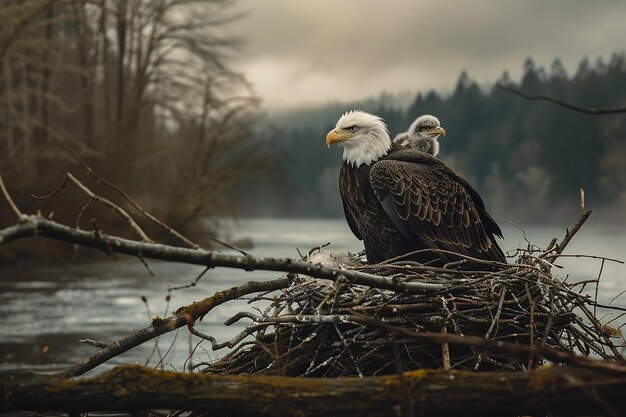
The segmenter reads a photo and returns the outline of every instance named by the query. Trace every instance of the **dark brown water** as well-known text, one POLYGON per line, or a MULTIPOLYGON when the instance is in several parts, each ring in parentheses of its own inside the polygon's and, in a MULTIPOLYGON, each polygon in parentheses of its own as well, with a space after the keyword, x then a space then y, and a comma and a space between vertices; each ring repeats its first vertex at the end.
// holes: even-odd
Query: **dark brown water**
MULTIPOLYGON (((89 355, 97 348, 78 343, 78 339, 88 338, 111 342, 148 325, 150 316, 165 315, 179 307, 208 296, 219 290, 247 281, 277 278, 280 273, 264 272, 247 272, 229 269, 209 270, 196 287, 173 292, 169 306, 165 300, 168 285, 181 285, 193 281, 204 268, 195 266, 148 261, 155 276, 151 276, 138 259, 119 257, 109 261, 75 266, 45 267, 0 268, 0 312, 4 319, 0 323, 0 369, 18 368, 33 368, 43 370, 61 369, 89 355), (147 297, 150 315, 141 299, 147 297)), ((306 250, 323 243, 333 242, 332 249, 358 251, 363 247, 352 235, 343 220, 280 220, 258 219, 240 223, 240 235, 252 238, 257 246, 250 252, 260 256, 297 257, 296 247, 306 250)), ((159 350, 151 354, 156 344, 150 341, 95 369, 97 373, 118 364, 131 362, 156 364, 160 362, 168 369, 184 370, 184 363, 210 360, 223 353, 211 351, 209 342, 203 342, 196 346, 200 340, 194 336, 191 342, 186 328, 162 337, 158 341, 159 350), (190 346, 196 350, 190 355, 190 346)), ((622 259, 626 258, 626 230, 604 228, 591 225, 582 229, 568 249, 568 253, 599 255, 622 259)), ((245 322, 228 327, 223 325, 224 320, 247 307, 244 300, 216 308, 198 326, 198 330, 224 341, 240 332, 245 322)), ((620 292, 626 290, 626 266, 605 262, 598 298, 606 304, 620 292)), ((600 268, 600 260, 564 258, 558 262, 565 267, 557 273, 572 281, 596 279, 600 268)), ((526 227, 526 238, 542 247, 554 236, 561 238, 565 229, 550 227, 526 227)), ((527 246, 521 233, 513 227, 504 226, 506 239, 502 246, 506 250, 527 246)), ((612 303, 626 308, 626 294, 612 303)), ((50 241, 51 245, 62 244, 50 241)))

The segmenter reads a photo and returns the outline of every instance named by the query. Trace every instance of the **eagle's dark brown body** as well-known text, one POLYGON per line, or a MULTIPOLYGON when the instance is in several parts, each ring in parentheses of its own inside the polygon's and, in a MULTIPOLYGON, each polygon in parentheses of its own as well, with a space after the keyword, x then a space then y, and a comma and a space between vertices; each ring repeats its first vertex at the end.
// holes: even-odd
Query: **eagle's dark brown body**
MULTIPOLYGON (((416 150, 394 145, 390 152, 369 165, 364 164, 356 168, 344 162, 341 167, 339 182, 346 218, 355 236, 364 241, 368 263, 377 263, 406 253, 428 248, 454 252, 480 259, 506 262, 502 251, 495 242, 494 235, 502 236, 500 228, 486 212, 481 198, 466 181, 435 157, 416 150)), ((439 252, 414 256, 416 260, 440 259, 444 261, 459 260, 459 257, 439 252)))

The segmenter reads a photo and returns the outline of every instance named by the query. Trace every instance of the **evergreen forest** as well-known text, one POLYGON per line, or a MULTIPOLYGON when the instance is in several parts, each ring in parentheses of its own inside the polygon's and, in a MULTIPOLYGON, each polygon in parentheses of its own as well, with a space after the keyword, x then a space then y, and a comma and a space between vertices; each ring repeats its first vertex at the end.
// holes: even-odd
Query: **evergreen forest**
POLYGON ((440 139, 441 149, 439 157, 469 181, 480 193, 493 216, 531 223, 553 222, 579 209, 579 187, 585 188, 588 206, 602 209, 604 220, 625 220, 619 208, 626 204, 626 172, 622 166, 626 156, 626 118, 624 114, 594 115, 575 112, 546 101, 529 101, 494 86, 499 84, 511 87, 532 95, 544 94, 586 108, 610 108, 626 106, 626 54, 614 53, 608 60, 598 59, 595 63, 583 58, 574 73, 569 74, 559 59, 555 59, 548 69, 537 65, 530 57, 524 62, 521 80, 513 81, 506 70, 490 89, 478 85, 466 71, 462 72, 453 91, 447 95, 434 91, 418 92, 409 106, 395 105, 391 94, 382 94, 379 99, 353 103, 328 105, 269 116, 268 125, 258 133, 275 154, 274 170, 280 175, 270 177, 266 185, 252 187, 244 211, 249 215, 326 216, 343 216, 336 180, 341 158, 340 149, 325 149, 324 138, 342 112, 356 108, 381 115, 387 122, 392 136, 407 129, 417 115, 432 114, 439 118, 448 135, 440 139))

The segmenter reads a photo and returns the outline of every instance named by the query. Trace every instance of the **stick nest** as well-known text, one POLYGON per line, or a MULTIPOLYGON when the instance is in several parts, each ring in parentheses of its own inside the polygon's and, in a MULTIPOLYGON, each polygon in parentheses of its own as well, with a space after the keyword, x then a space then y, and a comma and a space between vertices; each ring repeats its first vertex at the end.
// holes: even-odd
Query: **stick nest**
MULTIPOLYGON (((617 358, 619 354, 610 338, 620 336, 619 330, 601 324, 592 312, 595 301, 581 293, 583 285, 568 283, 550 272, 554 258, 529 246, 528 250, 519 251, 515 264, 484 264, 472 271, 471 263, 463 260, 438 268, 400 260, 372 266, 365 265, 355 256, 341 259, 343 265, 351 263, 351 268, 388 277, 396 282, 415 282, 443 284, 444 289, 427 292, 405 293, 356 285, 341 279, 333 282, 292 275, 292 285, 275 295, 261 293, 250 299, 250 305, 264 304, 264 308, 255 307, 253 312, 241 312, 226 321, 226 325, 242 320, 252 320, 251 324, 236 338, 221 344, 213 343, 214 350, 229 347, 234 349, 216 362, 196 364, 206 372, 221 374, 258 374, 319 377, 372 376, 422 368, 480 370, 526 370, 540 364, 528 359, 519 359, 476 349, 407 338, 389 331, 389 326, 426 334, 447 333, 476 336, 538 347, 543 346, 563 351, 617 358), (385 329, 375 323, 385 323, 385 329)), ((304 257, 314 262, 324 252, 320 247, 304 257)))

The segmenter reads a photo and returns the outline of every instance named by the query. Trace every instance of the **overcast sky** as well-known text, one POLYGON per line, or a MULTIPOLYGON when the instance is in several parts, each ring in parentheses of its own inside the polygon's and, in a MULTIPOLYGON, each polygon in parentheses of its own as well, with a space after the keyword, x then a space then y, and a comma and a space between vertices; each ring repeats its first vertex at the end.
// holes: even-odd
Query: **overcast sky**
POLYGON ((232 24, 229 29, 247 41, 239 56, 232 61, 235 69, 245 74, 261 97, 267 110, 334 101, 344 101, 376 96, 382 91, 401 92, 435 89, 450 92, 463 69, 482 84, 493 83, 507 68, 515 80, 519 77, 523 61, 530 55, 536 63, 548 67, 555 57, 560 57, 569 73, 573 72, 581 59, 587 55, 592 61, 601 56, 608 60, 611 53, 626 48, 626 1, 542 0, 483 0, 461 1, 423 0, 419 1, 381 0, 239 0, 234 10, 247 12, 244 18, 232 24))

